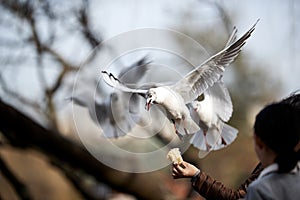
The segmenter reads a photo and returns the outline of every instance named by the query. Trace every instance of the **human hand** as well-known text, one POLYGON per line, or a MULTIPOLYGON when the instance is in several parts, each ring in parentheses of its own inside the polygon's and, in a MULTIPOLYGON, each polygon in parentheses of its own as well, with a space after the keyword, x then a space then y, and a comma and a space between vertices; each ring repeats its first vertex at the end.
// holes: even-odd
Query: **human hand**
POLYGON ((183 178, 191 178, 196 174, 199 169, 193 165, 187 162, 184 161, 180 164, 173 164, 172 171, 172 175, 174 179, 183 178))

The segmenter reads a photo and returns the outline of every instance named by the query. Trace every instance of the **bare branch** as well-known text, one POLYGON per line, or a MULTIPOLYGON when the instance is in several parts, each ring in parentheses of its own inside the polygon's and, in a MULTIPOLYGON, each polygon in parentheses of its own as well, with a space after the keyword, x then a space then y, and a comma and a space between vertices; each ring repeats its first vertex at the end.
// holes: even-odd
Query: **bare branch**
POLYGON ((12 186, 14 189, 16 193, 20 198, 21 199, 25 200, 29 200, 33 199, 30 194, 25 184, 21 182, 9 168, 6 164, 4 160, 2 158, 0 154, 0 170, 1 170, 3 174, 12 186))
POLYGON ((77 16, 78 21, 82 28, 81 27, 81 31, 83 35, 87 40, 93 49, 97 47, 101 43, 102 39, 100 36, 99 39, 96 35, 92 30, 90 26, 90 21, 88 15, 88 10, 87 12, 88 6, 88 1, 84 1, 84 6, 79 10, 78 17, 77 16))
POLYGON ((101 163, 82 147, 77 144, 66 139, 59 134, 56 134, 42 127, 12 107, 6 104, 0 100, 0 117, 3 121, 0 125, 0 130, 11 143, 12 144, 17 147, 28 148, 33 148, 48 156, 50 160, 61 162, 73 167, 76 169, 84 171, 92 176, 99 181, 107 184, 114 189, 123 192, 131 194, 140 199, 165 199, 168 197, 172 198, 173 194, 164 187, 164 183, 160 173, 150 173, 138 174, 121 172, 111 168, 101 163))
POLYGON ((31 1, 23 1, 25 2, 6 0, 0 0, 0 5, 1 5, 5 8, 9 10, 9 11, 13 13, 21 19, 30 17, 31 14, 32 16, 33 10, 33 9, 31 5, 30 4, 31 1))
POLYGON ((84 199, 95 200, 100 200, 105 198, 102 198, 89 188, 88 188, 84 185, 84 181, 76 172, 76 170, 65 165, 64 163, 52 162, 51 164, 53 165, 62 171, 64 171, 63 172, 65 176, 80 193, 84 198, 84 199))

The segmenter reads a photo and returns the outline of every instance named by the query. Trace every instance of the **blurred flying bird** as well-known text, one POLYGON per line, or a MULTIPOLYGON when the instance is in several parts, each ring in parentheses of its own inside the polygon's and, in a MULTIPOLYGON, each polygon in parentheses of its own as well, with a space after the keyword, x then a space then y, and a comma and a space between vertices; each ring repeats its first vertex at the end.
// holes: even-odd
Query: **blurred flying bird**
MULTIPOLYGON (((107 84, 124 92, 136 93, 144 97, 146 100, 145 108, 149 110, 151 105, 154 104, 158 105, 164 112, 166 116, 174 125, 176 134, 180 137, 189 134, 193 134, 199 130, 199 126, 194 122, 190 115, 189 108, 185 105, 192 102, 200 96, 204 91, 213 86, 215 82, 219 81, 225 69, 239 54, 246 41, 251 35, 255 28, 256 22, 241 38, 234 42, 226 45, 225 48, 201 64, 177 82, 175 84, 159 86, 150 86, 147 88, 133 88, 127 85, 110 73, 106 71, 102 71, 102 75, 104 80, 107 84)), ((230 35, 230 38, 235 36, 230 35)))
MULTIPOLYGON (((139 99, 138 95, 136 94, 125 93, 119 90, 116 90, 108 94, 103 91, 102 92, 103 88, 99 87, 97 81, 93 79, 92 84, 90 80, 88 85, 82 85, 81 90, 77 92, 72 94, 72 96, 66 99, 71 100, 75 104, 87 108, 90 116, 94 123, 102 128, 104 136, 108 138, 115 138, 126 135, 134 126, 141 116, 139 115, 137 106, 139 99)), ((122 81, 126 82, 130 82, 132 81, 137 82, 141 80, 144 76, 148 70, 150 62, 147 57, 143 57, 143 58, 132 64, 131 66, 123 68, 119 75, 122 81)))

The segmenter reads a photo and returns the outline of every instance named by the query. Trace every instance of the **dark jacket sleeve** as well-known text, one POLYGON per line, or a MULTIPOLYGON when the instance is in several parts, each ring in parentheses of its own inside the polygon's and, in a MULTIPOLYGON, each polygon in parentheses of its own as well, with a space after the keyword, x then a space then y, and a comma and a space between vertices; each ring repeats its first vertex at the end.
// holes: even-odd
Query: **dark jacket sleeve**
POLYGON ((258 177, 263 168, 262 169, 261 163, 259 163, 249 177, 245 181, 238 189, 234 189, 228 188, 223 184, 221 182, 217 181, 209 176, 209 175, 203 172, 200 172, 197 177, 193 180, 192 185, 195 190, 202 196, 208 200, 218 199, 219 200, 234 200, 245 197, 247 190, 248 185, 258 177))

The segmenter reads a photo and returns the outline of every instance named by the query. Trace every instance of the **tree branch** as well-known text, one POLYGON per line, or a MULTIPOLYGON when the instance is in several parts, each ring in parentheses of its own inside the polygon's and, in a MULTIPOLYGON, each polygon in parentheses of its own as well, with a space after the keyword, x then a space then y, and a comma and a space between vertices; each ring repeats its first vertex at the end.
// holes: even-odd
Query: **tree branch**
POLYGON ((73 169, 69 169, 71 168, 66 166, 62 163, 56 163, 52 162, 51 164, 59 169, 63 172, 65 176, 80 193, 84 199, 95 200, 99 200, 104 199, 98 196, 100 195, 95 194, 85 186, 83 182, 84 182, 83 178, 76 174, 76 171, 73 169))
POLYGON ((25 200, 31 200, 32 198, 25 184, 24 184, 14 175, 6 164, 4 160, 3 160, 1 156, 0 157, 0 170, 12 186, 14 189, 16 193, 20 198, 20 199, 25 200))
POLYGON ((101 43, 102 39, 100 36, 98 40, 98 38, 94 32, 92 30, 90 26, 90 21, 88 15, 88 10, 87 12, 89 2, 88 1, 84 1, 83 4, 84 4, 80 10, 79 11, 77 19, 82 28, 81 27, 81 31, 83 35, 89 43, 93 49, 95 48, 101 43))
POLYGON ((121 172, 102 164, 82 147, 61 136, 60 134, 56 134, 42 127, 12 107, 6 104, 0 100, 0 120, 1 118, 0 130, 11 143, 13 146, 24 148, 33 148, 45 154, 51 160, 61 162, 71 166, 75 169, 78 169, 84 171, 94 177, 95 179, 108 185, 115 190, 131 194, 140 199, 163 199, 174 196, 169 190, 165 189, 160 173, 154 173, 137 174, 121 172))

